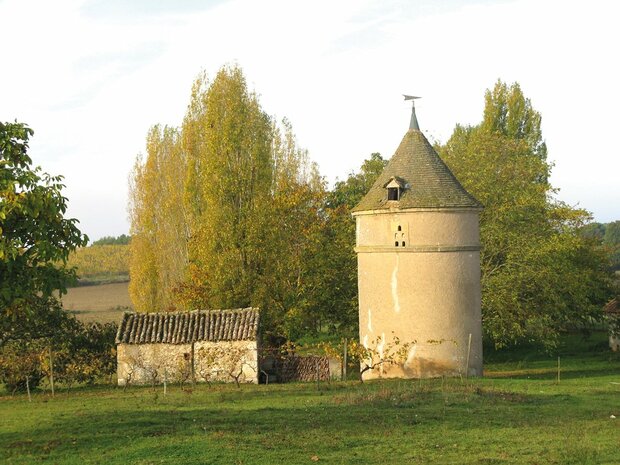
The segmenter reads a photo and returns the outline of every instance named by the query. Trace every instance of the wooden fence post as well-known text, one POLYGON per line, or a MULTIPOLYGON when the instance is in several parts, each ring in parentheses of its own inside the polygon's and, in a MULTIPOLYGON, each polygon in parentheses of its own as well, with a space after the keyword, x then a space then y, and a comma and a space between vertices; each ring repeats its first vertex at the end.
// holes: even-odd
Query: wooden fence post
POLYGON ((347 362, 348 350, 348 342, 347 338, 344 338, 344 350, 342 371, 343 371, 342 381, 346 381, 347 379, 347 366, 348 360, 347 362))
POLYGON ((54 397, 55 393, 54 386, 54 373, 53 360, 52 347, 50 342, 49 348, 49 352, 50 372, 50 381, 52 397, 54 397))
POLYGON ((164 378, 163 382, 164 390, 164 396, 166 396, 167 390, 167 369, 165 365, 164 368, 164 378))
POLYGON ((192 385, 195 385, 195 344, 193 341, 191 344, 191 356, 190 354, 191 360, 191 381, 192 385))
POLYGON ((32 402, 30 389, 29 384, 29 376, 26 376, 26 385, 28 397, 29 402, 32 402))
POLYGON ((320 388, 319 386, 320 380, 320 371, 319 358, 317 355, 315 359, 316 376, 317 390, 321 389, 320 388))

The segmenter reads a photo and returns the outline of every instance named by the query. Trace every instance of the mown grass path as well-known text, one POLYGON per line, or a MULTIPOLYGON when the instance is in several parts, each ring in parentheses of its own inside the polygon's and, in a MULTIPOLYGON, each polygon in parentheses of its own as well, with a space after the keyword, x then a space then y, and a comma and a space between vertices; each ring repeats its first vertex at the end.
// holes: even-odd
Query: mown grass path
POLYGON ((0 397, 0 463, 13 464, 51 463, 60 464, 305 464, 313 463, 344 464, 401 464, 406 463, 479 464, 620 464, 620 357, 603 351, 564 358, 561 382, 557 382, 555 359, 545 358, 523 362, 500 361, 486 365, 488 376, 482 379, 389 380, 362 384, 355 382, 322 384, 319 391, 315 384, 243 386, 239 390, 230 385, 197 386, 192 389, 172 387, 164 398, 162 388, 134 387, 125 390, 105 386, 62 391, 53 398, 43 392, 35 395, 31 404, 24 395, 0 397))

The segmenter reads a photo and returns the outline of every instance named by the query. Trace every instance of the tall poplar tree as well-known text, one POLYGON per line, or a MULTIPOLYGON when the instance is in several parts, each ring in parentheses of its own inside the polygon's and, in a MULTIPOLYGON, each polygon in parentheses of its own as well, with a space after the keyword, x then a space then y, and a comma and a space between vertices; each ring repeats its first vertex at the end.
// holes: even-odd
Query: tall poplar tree
POLYGON ((186 303, 194 307, 223 308, 252 305, 257 278, 264 266, 264 254, 260 253, 261 228, 269 201, 272 178, 272 161, 271 154, 272 126, 270 118, 261 109, 256 95, 248 91, 245 79, 238 67, 225 67, 219 71, 211 84, 201 80, 195 88, 183 131, 184 148, 189 154, 185 200, 188 209, 191 234, 189 245, 189 282, 196 286, 186 286, 186 303))
POLYGON ((176 303, 172 290, 185 279, 188 257, 187 246, 189 234, 184 202, 184 180, 186 172, 186 161, 185 154, 181 149, 178 132, 175 128, 154 126, 147 135, 147 155, 145 160, 137 158, 130 180, 130 197, 129 212, 131 224, 130 294, 135 308, 140 311, 159 311, 176 308, 176 303))

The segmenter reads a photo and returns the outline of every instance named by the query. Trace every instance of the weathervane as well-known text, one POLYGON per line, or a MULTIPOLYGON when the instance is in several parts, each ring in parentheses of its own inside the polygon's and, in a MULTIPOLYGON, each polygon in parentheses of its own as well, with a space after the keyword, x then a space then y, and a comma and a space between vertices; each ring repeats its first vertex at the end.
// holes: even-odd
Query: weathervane
POLYGON ((418 99, 422 97, 407 95, 403 94, 405 101, 410 100, 412 101, 412 112, 409 129, 419 130, 419 127, 417 119, 415 112, 415 99, 418 99))

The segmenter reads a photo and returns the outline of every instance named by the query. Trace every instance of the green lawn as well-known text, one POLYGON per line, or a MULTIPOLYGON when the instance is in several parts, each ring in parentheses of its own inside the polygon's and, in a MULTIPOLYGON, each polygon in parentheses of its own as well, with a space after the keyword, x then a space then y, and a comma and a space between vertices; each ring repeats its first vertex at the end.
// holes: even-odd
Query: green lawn
POLYGON ((563 349, 561 380, 557 383, 557 358, 533 353, 489 353, 486 378, 471 380, 450 379, 381 381, 362 384, 355 382, 324 384, 302 384, 246 386, 236 390, 233 385, 199 386, 190 391, 172 387, 164 398, 162 387, 121 389, 102 386, 61 391, 53 398, 42 392, 35 394, 31 404, 25 395, 0 397, 0 463, 13 464, 51 463, 58 464, 305 464, 313 463, 390 464, 416 463, 469 464, 620 464, 620 357, 607 351, 599 341, 587 354, 571 354, 570 344, 563 349))

